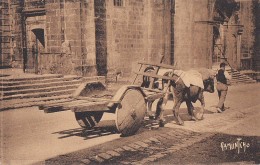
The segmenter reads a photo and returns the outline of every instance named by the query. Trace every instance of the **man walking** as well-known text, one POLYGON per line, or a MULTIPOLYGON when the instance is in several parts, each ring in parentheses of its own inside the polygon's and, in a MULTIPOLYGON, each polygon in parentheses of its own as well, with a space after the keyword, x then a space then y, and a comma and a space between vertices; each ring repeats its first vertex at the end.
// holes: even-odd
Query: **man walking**
POLYGON ((216 76, 217 82, 217 87, 216 87, 218 92, 219 100, 217 107, 217 111, 220 113, 224 111, 225 109, 224 104, 228 89, 227 80, 230 80, 231 78, 231 77, 225 69, 226 64, 225 63, 221 63, 220 66, 220 70, 219 68, 218 72, 216 76))

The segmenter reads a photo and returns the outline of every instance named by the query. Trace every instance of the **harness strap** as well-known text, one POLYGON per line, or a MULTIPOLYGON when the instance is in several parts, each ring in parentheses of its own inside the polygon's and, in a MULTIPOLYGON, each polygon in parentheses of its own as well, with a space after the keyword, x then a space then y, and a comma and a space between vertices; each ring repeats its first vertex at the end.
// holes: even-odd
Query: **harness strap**
POLYGON ((178 79, 174 82, 177 83, 180 79, 180 77, 178 77, 178 79))

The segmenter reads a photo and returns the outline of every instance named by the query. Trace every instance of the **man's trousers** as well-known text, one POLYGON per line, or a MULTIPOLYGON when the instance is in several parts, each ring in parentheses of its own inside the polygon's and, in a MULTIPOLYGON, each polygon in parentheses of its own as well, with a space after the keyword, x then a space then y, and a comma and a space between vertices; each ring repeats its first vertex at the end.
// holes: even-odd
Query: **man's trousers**
POLYGON ((217 87, 216 87, 218 92, 219 100, 217 107, 221 109, 222 110, 224 110, 224 104, 226 97, 228 89, 228 86, 225 84, 218 82, 217 83, 217 87))

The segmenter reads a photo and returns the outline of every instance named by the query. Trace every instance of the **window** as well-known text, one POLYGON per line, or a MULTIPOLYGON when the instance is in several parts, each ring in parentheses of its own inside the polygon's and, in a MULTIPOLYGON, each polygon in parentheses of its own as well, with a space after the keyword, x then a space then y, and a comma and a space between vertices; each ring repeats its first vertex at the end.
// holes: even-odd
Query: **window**
POLYGON ((114 0, 114 6, 119 6, 119 7, 123 6, 123 0, 114 0))

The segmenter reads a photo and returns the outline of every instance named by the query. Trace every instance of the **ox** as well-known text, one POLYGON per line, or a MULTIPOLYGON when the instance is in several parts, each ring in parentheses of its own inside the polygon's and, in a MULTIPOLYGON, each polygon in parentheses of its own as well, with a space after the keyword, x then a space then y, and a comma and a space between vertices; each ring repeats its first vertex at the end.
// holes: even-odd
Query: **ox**
MULTIPOLYGON (((174 115, 176 120, 176 124, 183 125, 184 123, 179 114, 180 105, 185 101, 187 106, 188 112, 191 117, 192 120, 199 120, 203 119, 204 110, 205 104, 203 92, 206 91, 212 93, 214 93, 214 77, 215 75, 212 70, 202 68, 195 71, 201 75, 201 82, 203 82, 203 84, 199 86, 200 85, 193 85, 197 83, 192 83, 193 79, 190 79, 190 84, 187 85, 187 82, 185 82, 183 77, 179 74, 176 74, 175 71, 166 73, 166 75, 171 76, 173 80, 170 81, 169 86, 169 90, 170 94, 172 94, 174 99, 173 112, 174 115), (195 103, 198 99, 199 100, 201 104, 201 108, 199 112, 195 115, 194 112, 194 108, 191 102, 195 103)), ((155 119, 159 119, 159 124, 161 127, 164 126, 163 107, 161 106, 165 105, 169 97, 169 93, 168 95, 167 93, 165 97, 160 99, 157 108, 155 115, 155 119)), ((167 82, 168 81, 164 81, 163 84, 167 82)))

